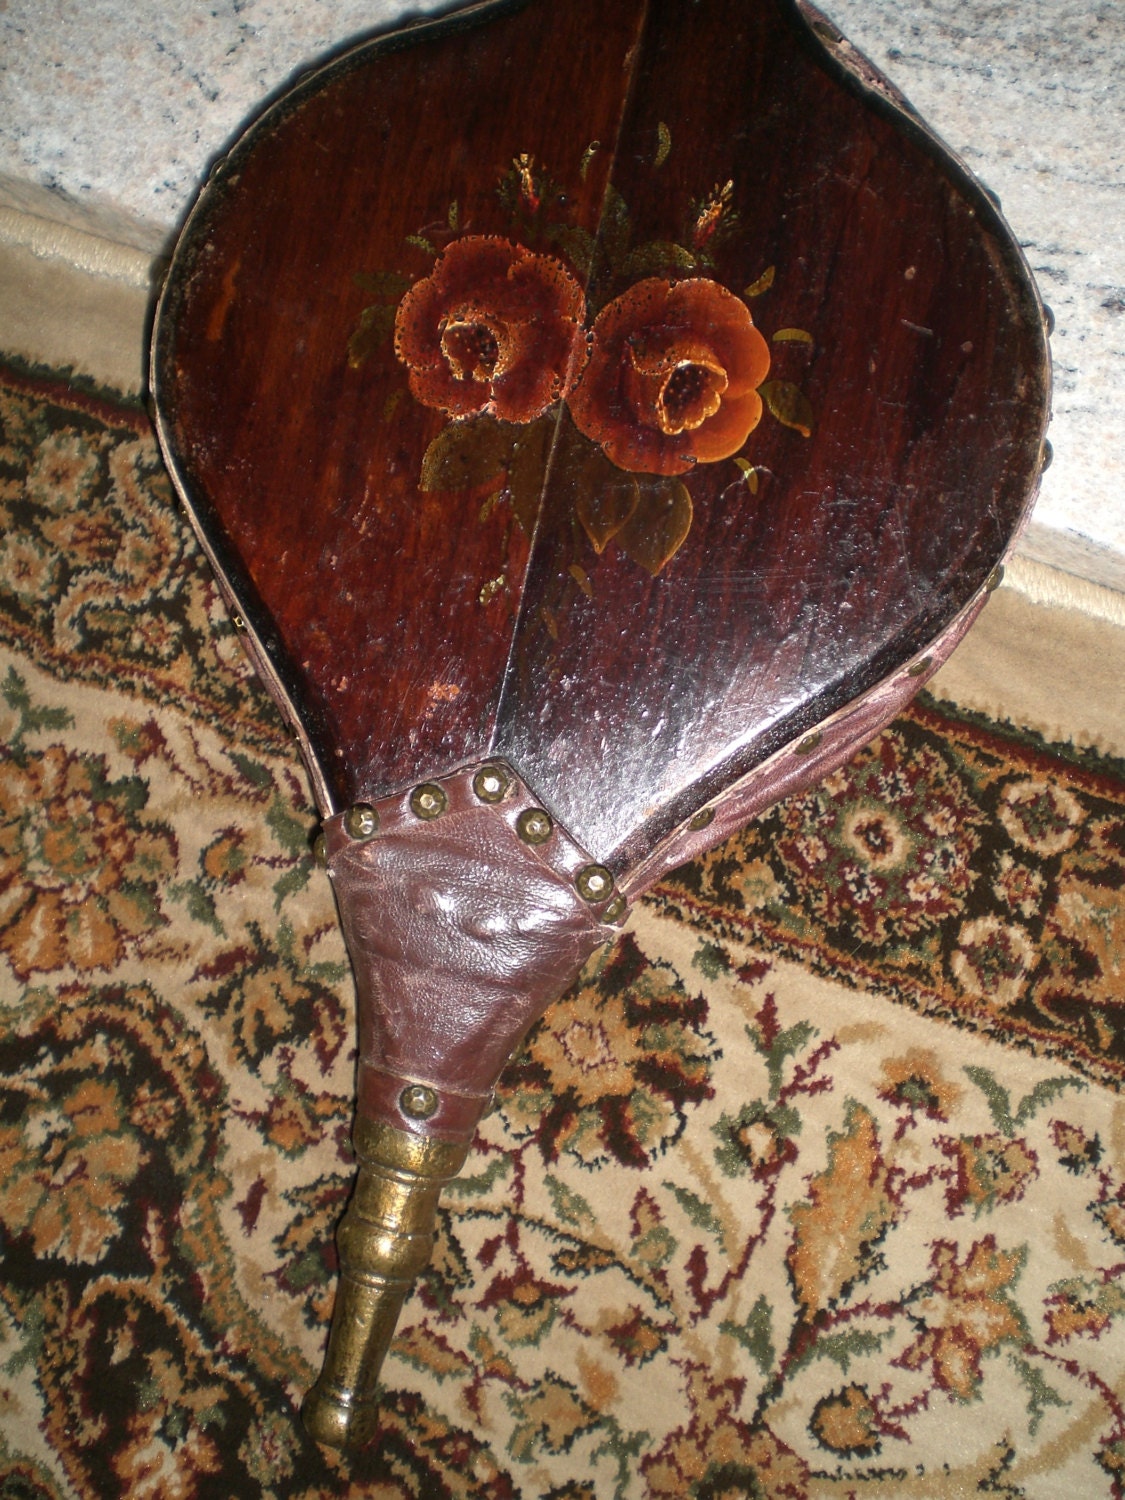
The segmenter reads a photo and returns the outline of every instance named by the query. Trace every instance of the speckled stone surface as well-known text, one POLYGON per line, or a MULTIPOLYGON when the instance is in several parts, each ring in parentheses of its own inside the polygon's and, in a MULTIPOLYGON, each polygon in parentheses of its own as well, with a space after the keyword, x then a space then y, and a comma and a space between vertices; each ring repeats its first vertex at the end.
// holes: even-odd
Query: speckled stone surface
MULTIPOLYGON (((1056 316, 1054 456, 1024 549, 1081 575, 1125 590, 1125 6, 1118 0, 820 0, 847 37, 899 86, 929 122, 997 194, 1056 316)), ((404 6, 392 0, 214 0, 204 4, 151 0, 140 8, 121 0, 0 0, 0 202, 152 251, 167 242, 212 160, 265 98, 331 47, 402 16, 449 5, 404 6)))

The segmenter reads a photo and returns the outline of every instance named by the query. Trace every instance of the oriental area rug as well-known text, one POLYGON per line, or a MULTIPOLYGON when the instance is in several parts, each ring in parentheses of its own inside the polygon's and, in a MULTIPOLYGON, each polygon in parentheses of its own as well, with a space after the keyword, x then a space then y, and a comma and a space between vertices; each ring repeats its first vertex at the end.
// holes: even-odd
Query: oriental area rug
POLYGON ((808 1497, 1121 1497, 1125 1481, 1125 765, 925 697, 844 768, 662 884, 536 1029, 506 1074, 462 1177, 444 1196, 434 1260, 405 1308, 386 1368, 378 1440, 350 1459, 317 1449, 296 1415, 323 1352, 336 1275, 333 1234, 349 1193, 354 1058, 352 985, 327 880, 310 855, 316 820, 296 750, 254 676, 168 484, 143 408, 45 372, 6 368, 0 382, 0 1495, 7 1500, 400 1500, 804 1500, 808 1497))

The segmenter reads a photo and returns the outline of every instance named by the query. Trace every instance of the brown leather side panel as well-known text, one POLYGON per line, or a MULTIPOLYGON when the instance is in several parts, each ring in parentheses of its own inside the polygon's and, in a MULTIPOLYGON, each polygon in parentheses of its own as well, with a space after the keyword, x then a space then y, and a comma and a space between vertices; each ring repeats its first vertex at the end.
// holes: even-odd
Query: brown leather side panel
POLYGON ((379 801, 372 810, 378 829, 367 838, 349 833, 349 813, 338 815, 325 824, 326 852, 357 985, 360 1023, 360 1112, 420 1133, 448 1138, 470 1137, 506 1061, 546 1006, 569 985, 589 954, 616 933, 602 915, 624 910, 607 875, 545 814, 509 767, 489 765, 508 784, 500 801, 488 803, 473 790, 478 766, 430 785, 427 805, 410 791, 379 801), (430 1106, 421 1118, 401 1105, 402 1090, 413 1083, 433 1091, 430 1106), (599 899, 589 901, 579 892, 593 867, 599 899), (527 838, 527 814, 541 842, 527 838))

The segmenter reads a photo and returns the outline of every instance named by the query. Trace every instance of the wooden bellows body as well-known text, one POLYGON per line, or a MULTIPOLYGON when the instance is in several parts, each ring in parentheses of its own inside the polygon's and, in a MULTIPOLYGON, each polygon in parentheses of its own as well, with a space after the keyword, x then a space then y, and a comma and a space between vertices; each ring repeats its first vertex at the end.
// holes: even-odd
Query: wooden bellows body
POLYGON ((152 372, 158 422, 170 467, 265 678, 298 733, 325 822, 326 854, 360 991, 360 1150, 376 1161, 349 1211, 344 1302, 309 1423, 327 1442, 371 1432, 373 1378, 417 1256, 369 1249, 424 1244, 408 1182, 430 1200, 463 1151, 508 1054, 646 886, 869 738, 912 694, 967 628, 1029 506, 1042 461, 1049 386, 1042 311, 1018 249, 986 194, 816 15, 785 0, 621 1, 485 5, 363 45, 304 81, 270 108, 214 172, 177 248, 158 315, 152 372))

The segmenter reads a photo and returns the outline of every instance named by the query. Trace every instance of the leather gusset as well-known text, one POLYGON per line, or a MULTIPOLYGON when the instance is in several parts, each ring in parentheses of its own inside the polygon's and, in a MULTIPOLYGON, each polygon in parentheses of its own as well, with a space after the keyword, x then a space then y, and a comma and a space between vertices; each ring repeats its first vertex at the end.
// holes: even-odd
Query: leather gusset
MULTIPOLYGON (((366 841, 350 837, 342 813, 325 820, 326 855, 357 984, 360 1034, 359 1113, 413 1132, 446 1139, 470 1140, 503 1068, 532 1024, 566 988, 594 949, 616 937, 617 926, 601 920, 611 898, 592 904, 581 897, 574 880, 591 858, 556 821, 547 842, 529 845, 516 830, 521 813, 541 806, 509 764, 493 761, 510 780, 502 802, 482 803, 472 788, 477 765, 436 781, 448 803, 439 817, 427 821, 412 811, 410 790, 375 802, 379 830, 366 841), (409 1082, 430 1086, 437 1094, 437 1108, 425 1120, 410 1117, 400 1106, 400 1094, 409 1082)), ((882 728, 952 652, 988 597, 982 591, 940 635, 921 661, 901 668, 867 696, 823 725, 816 744, 789 746, 712 802, 713 819, 701 828, 684 827, 633 868, 618 872, 617 892, 634 900, 672 868, 716 845, 773 802, 822 778, 882 728)))
POLYGON ((617 928, 601 919, 614 896, 592 904, 580 895, 574 880, 591 859, 556 823, 545 843, 528 844, 516 829, 521 812, 540 806, 509 767, 503 767, 511 782, 501 803, 483 803, 473 791, 474 766, 436 782, 448 802, 441 815, 427 821, 412 810, 409 791, 375 802, 379 830, 366 841, 350 837, 343 813, 324 824, 326 855, 359 994, 360 1112, 414 1132, 451 1139, 470 1138, 504 1064, 545 1008, 568 986, 593 949, 614 938, 617 928), (422 1121, 402 1111, 398 1095, 412 1081, 428 1085, 438 1094, 437 1109, 422 1121))

